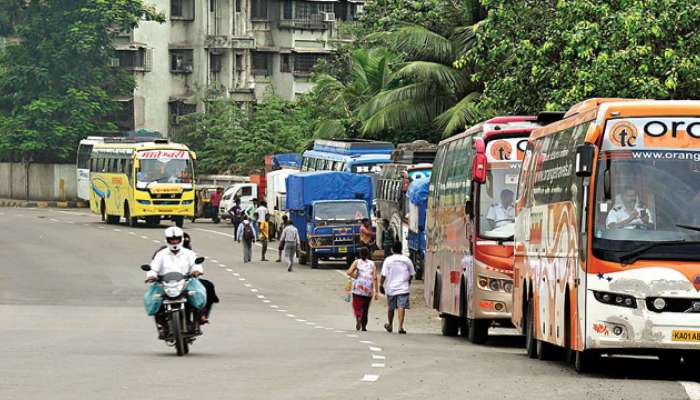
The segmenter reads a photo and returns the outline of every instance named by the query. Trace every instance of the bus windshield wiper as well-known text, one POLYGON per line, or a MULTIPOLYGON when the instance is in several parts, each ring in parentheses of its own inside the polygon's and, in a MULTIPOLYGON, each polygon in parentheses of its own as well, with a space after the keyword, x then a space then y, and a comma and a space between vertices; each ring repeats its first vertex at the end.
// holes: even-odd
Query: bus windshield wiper
POLYGON ((696 231, 700 231, 700 226, 689 225, 681 224, 677 224, 674 226, 679 227, 685 229, 696 231))
POLYGON ((620 257, 620 262, 626 264, 635 262, 639 256, 651 249, 658 247, 688 244, 692 244, 695 245, 700 244, 700 241, 693 241, 683 239, 685 240, 677 240, 667 241, 653 242, 646 245, 641 246, 627 253, 620 257))

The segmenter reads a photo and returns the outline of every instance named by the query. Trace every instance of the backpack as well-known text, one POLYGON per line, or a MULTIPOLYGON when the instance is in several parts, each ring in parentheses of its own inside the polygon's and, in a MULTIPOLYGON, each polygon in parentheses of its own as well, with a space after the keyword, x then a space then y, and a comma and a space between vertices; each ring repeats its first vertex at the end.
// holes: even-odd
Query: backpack
POLYGON ((243 229, 243 239, 248 242, 253 241, 255 236, 251 224, 246 224, 243 229))

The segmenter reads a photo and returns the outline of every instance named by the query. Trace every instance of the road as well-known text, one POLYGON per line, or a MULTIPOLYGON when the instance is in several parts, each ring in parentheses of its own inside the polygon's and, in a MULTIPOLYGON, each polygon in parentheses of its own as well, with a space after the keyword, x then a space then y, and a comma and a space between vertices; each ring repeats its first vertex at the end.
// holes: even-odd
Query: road
MULTIPOLYGON (((579 376, 564 362, 530 360, 523 354, 521 338, 504 331, 484 346, 472 345, 459 338, 446 338, 439 335, 439 320, 415 295, 407 326, 408 336, 383 332, 385 299, 372 304, 369 332, 355 333, 350 307, 343 300, 344 279, 339 265, 313 270, 301 265, 293 274, 276 262, 243 264, 239 245, 232 243, 230 225, 205 223, 185 224, 197 252, 208 257, 205 267, 208 278, 214 281, 222 302, 214 309, 211 323, 186 357, 179 358, 157 338, 153 323, 143 312, 144 275, 138 266, 148 261, 155 248, 161 244, 162 228, 107 225, 85 211, 0 208, 0 399, 168 399, 197 396, 203 399, 567 399, 700 399, 699 386, 684 372, 664 369, 657 360, 613 358, 602 361, 599 373, 579 376)), ((256 246, 253 257, 258 261, 260 248, 256 246)))

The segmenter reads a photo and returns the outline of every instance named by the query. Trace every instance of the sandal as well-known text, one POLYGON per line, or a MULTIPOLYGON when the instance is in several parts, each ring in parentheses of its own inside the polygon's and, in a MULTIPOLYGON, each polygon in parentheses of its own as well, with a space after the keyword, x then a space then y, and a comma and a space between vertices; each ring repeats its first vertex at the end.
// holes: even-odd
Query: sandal
POLYGON ((402 329, 401 329, 397 332, 400 334, 405 334, 407 333, 406 330, 402 329))
POLYGON ((387 332, 391 333, 393 330, 392 326, 387 323, 384 324, 384 328, 387 332))

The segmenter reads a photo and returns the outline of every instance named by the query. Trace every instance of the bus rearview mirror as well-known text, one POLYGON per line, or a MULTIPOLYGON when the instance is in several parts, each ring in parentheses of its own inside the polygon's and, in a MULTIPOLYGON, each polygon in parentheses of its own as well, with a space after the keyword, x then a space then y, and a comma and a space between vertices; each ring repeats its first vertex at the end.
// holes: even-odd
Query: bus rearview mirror
POLYGON ((587 143, 579 146, 576 149, 575 167, 576 175, 579 177, 591 177, 592 171, 595 155, 595 145, 587 143))

